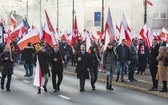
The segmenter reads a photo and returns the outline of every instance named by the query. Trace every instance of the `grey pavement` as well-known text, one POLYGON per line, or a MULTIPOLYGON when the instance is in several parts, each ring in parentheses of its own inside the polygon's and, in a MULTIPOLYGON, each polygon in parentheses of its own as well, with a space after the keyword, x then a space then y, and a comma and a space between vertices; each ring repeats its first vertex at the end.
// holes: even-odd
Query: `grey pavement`
MULTIPOLYGON (((163 89, 162 88, 162 84, 160 80, 158 86, 158 91, 149 91, 147 90, 150 89, 152 86, 152 78, 151 78, 149 69, 147 67, 146 72, 146 74, 144 75, 136 75, 135 73, 134 77, 135 75, 135 79, 139 80, 137 81, 131 82, 127 82, 128 78, 128 75, 125 75, 125 78, 124 78, 127 83, 120 82, 120 80, 117 82, 115 82, 116 78, 116 72, 114 73, 113 84, 113 85, 126 88, 131 89, 138 91, 147 93, 155 95, 166 98, 168 98, 168 92, 164 92, 164 93, 159 92, 159 90, 163 89)), ((75 69, 75 67, 69 66, 64 70, 64 73, 76 76, 75 69)), ((98 81, 104 83, 105 83, 105 75, 107 74, 100 72, 98 74, 98 81)))
MULTIPOLYGON (((96 82, 96 90, 94 91, 91 89, 90 80, 86 80, 85 90, 87 91, 83 92, 79 92, 79 80, 75 77, 70 75, 64 74, 63 83, 62 81, 61 90, 62 91, 54 93, 52 87, 51 81, 51 77, 49 78, 49 82, 47 86, 48 90, 47 94, 43 91, 39 96, 37 93, 37 87, 36 87, 32 85, 33 81, 32 79, 27 80, 23 77, 25 73, 24 68, 21 66, 16 66, 15 68, 11 86, 11 92, 8 92, 4 90, 0 90, 0 105, 167 105, 168 101, 167 99, 159 97, 154 95, 148 94, 125 88, 117 87, 119 86, 114 86, 114 90, 113 91, 107 90, 105 88, 105 84, 100 82, 96 82)), ((70 69, 68 67, 65 71, 65 72, 70 69)))

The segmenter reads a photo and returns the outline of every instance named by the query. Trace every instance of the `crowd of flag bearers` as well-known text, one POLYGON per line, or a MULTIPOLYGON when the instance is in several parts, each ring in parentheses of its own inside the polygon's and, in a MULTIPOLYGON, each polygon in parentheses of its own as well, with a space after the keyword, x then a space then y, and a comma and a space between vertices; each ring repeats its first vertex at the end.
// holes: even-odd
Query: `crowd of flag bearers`
POLYGON ((95 84, 97 80, 98 76, 98 71, 106 72, 106 90, 114 90, 112 84, 114 72, 117 72, 117 77, 114 82, 119 82, 125 83, 127 82, 124 78, 124 75, 128 72, 128 82, 135 82, 136 80, 134 75, 136 70, 136 75, 145 75, 145 69, 147 68, 147 64, 149 64, 150 71, 151 73, 153 86, 148 91, 157 91, 158 85, 158 81, 163 81, 163 89, 159 92, 167 92, 167 76, 168 68, 165 64, 167 60, 166 59, 168 55, 168 51, 166 47, 166 42, 168 38, 168 32, 163 28, 164 30, 160 36, 156 35, 152 36, 150 27, 145 24, 139 34, 139 37, 135 37, 131 36, 131 30, 127 23, 125 15, 123 13, 122 21, 120 25, 120 29, 118 26, 117 28, 119 32, 119 36, 115 35, 110 9, 108 8, 107 20, 106 23, 104 33, 97 32, 97 35, 94 34, 85 29, 83 34, 78 31, 77 20, 75 15, 74 26, 74 30, 70 33, 67 32, 63 34, 59 28, 55 31, 52 25, 46 10, 45 9, 45 14, 47 22, 39 32, 33 25, 31 29, 26 19, 23 21, 5 34, 4 38, 5 44, 1 45, 1 49, 3 49, 0 54, 1 70, 2 75, 1 80, 1 89, 4 89, 4 83, 6 76, 7 78, 6 90, 11 92, 10 85, 11 81, 11 77, 13 73, 14 66, 21 61, 25 69, 25 75, 24 75, 26 79, 34 79, 34 85, 38 87, 38 94, 42 93, 41 92, 41 87, 43 87, 45 92, 47 92, 48 77, 52 76, 52 81, 54 92, 60 91, 61 83, 63 79, 63 69, 69 67, 69 62, 71 59, 71 66, 75 66, 74 70, 77 74, 79 81, 80 92, 85 92, 85 80, 91 78, 91 84, 92 90, 96 90, 95 84), (36 69, 34 71, 33 69, 34 64, 36 69), (33 72, 35 72, 35 76, 33 78, 33 72), (55 78, 58 77, 58 80, 55 78))

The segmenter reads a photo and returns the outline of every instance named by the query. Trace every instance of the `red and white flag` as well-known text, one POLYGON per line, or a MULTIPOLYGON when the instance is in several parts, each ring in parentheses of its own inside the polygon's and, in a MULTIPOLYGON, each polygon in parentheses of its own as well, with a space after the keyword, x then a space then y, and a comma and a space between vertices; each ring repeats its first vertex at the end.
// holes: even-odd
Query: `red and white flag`
POLYGON ((104 49, 105 51, 107 47, 109 42, 110 42, 110 36, 107 30, 105 32, 105 42, 104 49))
POLYGON ((153 3, 149 0, 147 0, 147 4, 151 6, 153 6, 153 3))
POLYGON ((162 29, 161 38, 163 38, 163 39, 167 37, 168 35, 168 31, 163 27, 162 29))
POLYGON ((111 37, 115 37, 116 36, 115 33, 113 24, 111 15, 110 10, 110 8, 108 8, 107 18, 105 26, 105 30, 107 30, 107 31, 110 36, 111 37))
POLYGON ((27 43, 30 42, 32 43, 30 44, 35 44, 39 42, 40 41, 39 36, 39 35, 36 29, 33 30, 28 33, 26 34, 28 35, 26 35, 20 40, 19 41, 17 44, 20 50, 23 50, 26 45, 27 47, 27 43))
POLYGON ((34 81, 33 85, 38 86, 36 87, 41 87, 42 85, 42 73, 39 62, 38 56, 37 55, 37 59, 35 73, 34 81))
POLYGON ((14 40, 17 36, 18 37, 20 29, 21 31, 22 29, 22 33, 23 35, 26 31, 26 27, 25 29, 23 21, 10 33, 10 34, 10 35, 14 40))
POLYGON ((52 25, 49 17, 46 10, 45 11, 46 19, 48 27, 51 32, 55 33, 55 31, 52 25))
POLYGON ((89 35, 90 34, 86 35, 86 51, 90 53, 91 40, 90 39, 89 35))
POLYGON ((17 23, 17 21, 13 15, 11 15, 10 20, 14 28, 16 27, 17 23))
POLYGON ((141 30, 139 34, 143 40, 146 40, 146 36, 147 32, 148 28, 147 30, 147 25, 145 24, 141 30))
POLYGON ((44 24, 43 34, 42 39, 42 40, 46 41, 52 48, 56 43, 56 38, 54 37, 54 33, 52 33, 49 29, 48 25, 44 24))

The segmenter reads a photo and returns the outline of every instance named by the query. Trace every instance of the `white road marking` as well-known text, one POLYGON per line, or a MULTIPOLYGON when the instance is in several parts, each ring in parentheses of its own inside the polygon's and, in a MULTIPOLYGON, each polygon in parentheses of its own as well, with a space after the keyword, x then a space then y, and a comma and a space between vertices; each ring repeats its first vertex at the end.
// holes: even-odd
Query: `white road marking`
POLYGON ((30 82, 26 80, 23 80, 23 82, 30 84, 30 82))
POLYGON ((62 95, 57 95, 67 100, 69 100, 71 99, 67 97, 62 95))
POLYGON ((17 77, 14 75, 11 76, 16 79, 17 77))

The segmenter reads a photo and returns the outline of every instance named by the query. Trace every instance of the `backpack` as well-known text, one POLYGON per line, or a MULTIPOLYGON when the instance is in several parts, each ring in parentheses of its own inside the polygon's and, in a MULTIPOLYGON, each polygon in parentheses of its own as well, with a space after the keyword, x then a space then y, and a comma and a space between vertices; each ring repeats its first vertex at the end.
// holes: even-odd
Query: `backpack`
POLYGON ((164 66, 168 66, 168 56, 163 59, 164 66))

